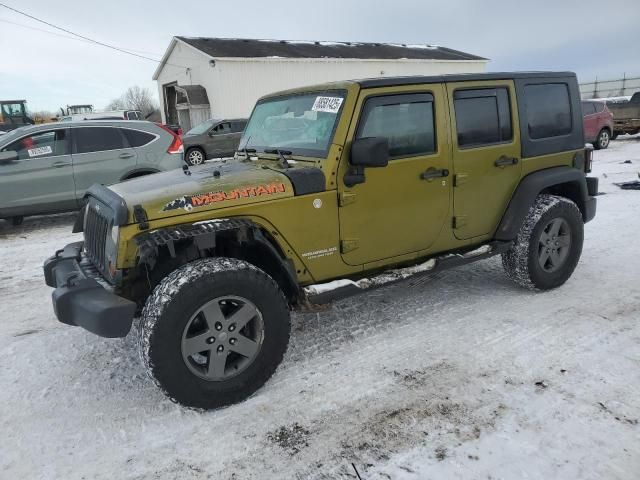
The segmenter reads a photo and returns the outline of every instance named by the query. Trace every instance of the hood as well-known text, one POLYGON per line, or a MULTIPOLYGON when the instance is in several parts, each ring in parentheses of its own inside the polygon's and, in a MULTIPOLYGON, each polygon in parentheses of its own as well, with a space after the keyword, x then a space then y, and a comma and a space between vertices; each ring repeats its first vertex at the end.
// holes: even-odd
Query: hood
POLYGON ((133 207, 141 204, 150 220, 253 203, 294 196, 294 189, 292 183, 285 174, 267 165, 235 161, 189 168, 190 175, 178 169, 137 178, 108 187, 124 200, 129 209, 129 218, 132 218, 133 207))

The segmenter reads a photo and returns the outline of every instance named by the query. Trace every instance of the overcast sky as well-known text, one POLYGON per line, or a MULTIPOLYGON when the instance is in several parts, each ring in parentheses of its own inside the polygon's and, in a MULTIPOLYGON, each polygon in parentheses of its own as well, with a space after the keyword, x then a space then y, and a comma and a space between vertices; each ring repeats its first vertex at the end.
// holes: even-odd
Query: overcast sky
MULTIPOLYGON (((0 0, 6 4, 83 35, 159 59, 174 35, 216 37, 354 41, 437 44, 489 58, 488 70, 571 70, 577 72, 580 81, 621 77, 623 73, 640 76, 640 0, 594 1, 590 0, 514 1, 447 0, 436 2, 421 0, 299 0, 181 1, 111 0, 107 2, 76 0, 0 0)), ((150 87, 156 95, 156 87, 151 78, 157 64, 68 37, 60 31, 56 35, 29 28, 55 30, 0 7, 0 99, 26 98, 32 110, 54 110, 67 104, 88 103, 100 108, 131 85, 150 87)))

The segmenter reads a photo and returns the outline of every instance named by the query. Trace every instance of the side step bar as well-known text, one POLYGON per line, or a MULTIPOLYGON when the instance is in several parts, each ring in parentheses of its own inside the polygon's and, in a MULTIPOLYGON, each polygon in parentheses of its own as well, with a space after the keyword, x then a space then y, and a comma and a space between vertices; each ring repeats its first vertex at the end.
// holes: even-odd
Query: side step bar
POLYGON ((306 305, 319 305, 328 303, 385 286, 394 284, 410 278, 417 278, 434 272, 456 267, 479 260, 485 259, 505 252, 511 248, 513 242, 507 241, 494 241, 467 251, 461 251, 432 257, 420 264, 408 267, 388 270, 371 277, 362 278, 354 280, 350 279, 341 279, 326 283, 308 286, 303 288, 303 298, 307 299, 306 305))

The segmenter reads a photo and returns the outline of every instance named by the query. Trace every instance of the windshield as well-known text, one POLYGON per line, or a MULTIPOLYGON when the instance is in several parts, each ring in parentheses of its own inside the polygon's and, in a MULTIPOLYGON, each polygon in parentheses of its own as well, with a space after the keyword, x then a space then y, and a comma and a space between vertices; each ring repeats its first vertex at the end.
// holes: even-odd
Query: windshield
POLYGON ((187 132, 186 135, 199 135, 204 133, 208 131, 214 124, 218 122, 218 120, 212 119, 210 119, 196 126, 187 132))
POLYGON ((240 143, 240 148, 253 148, 257 151, 262 151, 270 149, 283 149, 299 155, 317 157, 325 157, 331 143, 346 93, 342 90, 333 90, 268 98, 258 102, 250 118, 240 143))

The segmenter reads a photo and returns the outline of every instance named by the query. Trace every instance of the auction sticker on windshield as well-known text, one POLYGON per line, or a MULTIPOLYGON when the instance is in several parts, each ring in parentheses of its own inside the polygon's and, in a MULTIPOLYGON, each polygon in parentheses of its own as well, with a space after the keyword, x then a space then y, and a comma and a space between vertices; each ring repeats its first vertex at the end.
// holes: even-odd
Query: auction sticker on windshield
POLYGON ((52 150, 51 146, 45 146, 43 147, 39 147, 27 150, 29 157, 35 157, 53 153, 52 152, 52 150))
POLYGON ((331 113, 336 113, 338 112, 344 98, 336 97, 318 96, 315 101, 312 107, 312 111, 326 112, 331 113))

